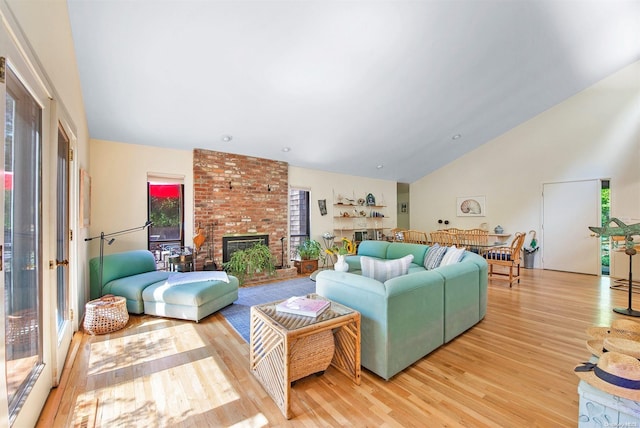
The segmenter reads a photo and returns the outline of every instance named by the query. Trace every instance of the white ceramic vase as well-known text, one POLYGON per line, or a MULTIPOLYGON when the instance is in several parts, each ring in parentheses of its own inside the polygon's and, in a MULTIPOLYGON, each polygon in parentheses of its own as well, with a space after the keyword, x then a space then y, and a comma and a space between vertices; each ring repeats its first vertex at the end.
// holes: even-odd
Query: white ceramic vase
POLYGON ((339 271, 345 272, 349 270, 349 266, 345 260, 345 255, 337 255, 337 260, 335 264, 334 265, 334 270, 339 271))

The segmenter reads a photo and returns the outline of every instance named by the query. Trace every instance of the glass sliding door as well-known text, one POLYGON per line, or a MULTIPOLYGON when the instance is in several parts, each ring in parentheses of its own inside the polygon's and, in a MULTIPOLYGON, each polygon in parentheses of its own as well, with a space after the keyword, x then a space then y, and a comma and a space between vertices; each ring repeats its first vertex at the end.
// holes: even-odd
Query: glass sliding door
POLYGON ((41 222, 42 190, 41 169, 42 109, 8 66, 6 72, 4 167, 4 232, 2 246, 2 274, 4 278, 4 306, 6 379, 10 422, 20 408, 29 389, 43 368, 42 321, 41 222))
POLYGON ((56 177, 57 175, 56 202, 57 217, 56 226, 56 266, 57 300, 56 320, 58 335, 61 336, 69 318, 69 239, 70 235, 69 214, 69 159, 70 147, 69 140, 61 124, 58 127, 58 145, 57 166, 56 177))

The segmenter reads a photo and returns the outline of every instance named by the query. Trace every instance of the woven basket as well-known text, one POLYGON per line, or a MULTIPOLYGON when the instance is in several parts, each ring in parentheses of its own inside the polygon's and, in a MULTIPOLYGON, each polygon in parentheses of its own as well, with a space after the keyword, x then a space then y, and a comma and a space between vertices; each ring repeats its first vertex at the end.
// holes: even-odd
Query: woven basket
POLYGON ((330 364, 334 354, 335 345, 332 330, 322 332, 304 337, 298 340, 292 348, 290 360, 290 382, 297 380, 312 374, 325 371, 330 364))
POLYGON ((86 304, 86 310, 84 322, 84 330, 93 335, 110 333, 124 328, 129 320, 129 316, 126 305, 126 298, 120 296, 106 295, 98 299, 91 301, 86 304))

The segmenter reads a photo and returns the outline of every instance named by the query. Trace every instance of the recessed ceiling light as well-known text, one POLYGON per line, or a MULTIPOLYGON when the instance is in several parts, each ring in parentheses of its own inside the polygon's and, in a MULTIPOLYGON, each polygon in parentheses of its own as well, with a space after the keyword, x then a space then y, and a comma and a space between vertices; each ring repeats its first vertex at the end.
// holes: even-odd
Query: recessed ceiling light
POLYGON ((223 135, 221 138, 222 141, 225 142, 229 142, 234 138, 230 135, 223 135))
POLYGON ((378 169, 382 169, 383 167, 383 165, 381 164, 379 164, 375 167, 378 169))
POLYGON ((284 147, 283 146, 282 151, 286 153, 287 152, 291 151, 291 148, 289 147, 284 147))
POLYGON ((463 136, 460 134, 456 134, 452 136, 452 139, 455 140, 459 139, 463 136))

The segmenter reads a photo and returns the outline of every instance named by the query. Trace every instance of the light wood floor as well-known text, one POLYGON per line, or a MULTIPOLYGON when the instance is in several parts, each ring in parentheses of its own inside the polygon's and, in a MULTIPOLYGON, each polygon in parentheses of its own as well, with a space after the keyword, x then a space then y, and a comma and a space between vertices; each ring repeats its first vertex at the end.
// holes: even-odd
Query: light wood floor
POLYGON ((215 314, 198 323, 133 315, 126 329, 103 337, 76 334, 60 387, 52 391, 38 426, 54 427, 86 426, 109 427, 301 426, 312 427, 340 426, 435 427, 569 427, 577 425, 578 405, 577 378, 572 371, 575 365, 588 359, 585 329, 591 325, 609 325, 612 320, 623 316, 613 312, 612 307, 627 307, 627 292, 609 289, 609 279, 542 270, 524 270, 524 279, 511 289, 503 281, 490 282, 488 311, 484 320, 454 341, 440 348, 386 382, 364 369, 361 386, 356 386, 332 367, 321 377, 312 376, 299 381, 293 388, 292 408, 295 416, 288 422, 248 370, 248 346, 220 314, 215 314))

